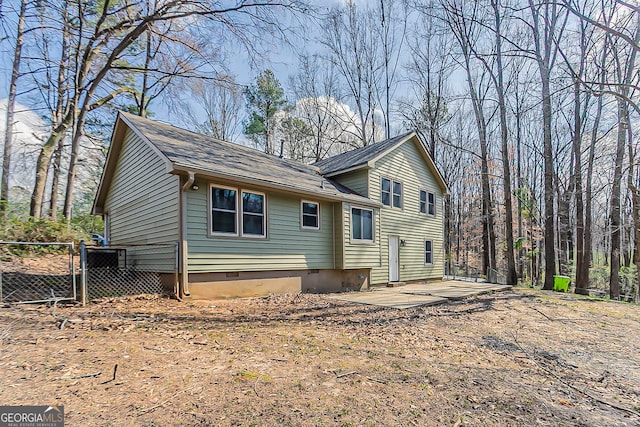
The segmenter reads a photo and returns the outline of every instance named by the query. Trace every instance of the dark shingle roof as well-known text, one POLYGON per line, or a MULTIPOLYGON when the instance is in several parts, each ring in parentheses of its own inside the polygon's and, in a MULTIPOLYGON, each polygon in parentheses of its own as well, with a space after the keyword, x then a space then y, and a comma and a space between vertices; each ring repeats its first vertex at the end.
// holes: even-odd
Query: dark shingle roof
POLYGON ((192 169, 198 173, 258 182, 268 187, 276 187, 314 194, 331 199, 339 199, 371 204, 371 200, 358 195, 345 187, 322 176, 318 167, 280 158, 245 146, 224 141, 130 114, 120 112, 121 116, 127 124, 149 141, 172 163, 174 170, 185 170, 192 169))
POLYGON ((319 168, 322 174, 330 174, 364 165, 369 161, 374 159, 384 152, 405 139, 414 132, 409 132, 378 143, 371 144, 367 146, 343 153, 320 161, 312 165, 319 168))

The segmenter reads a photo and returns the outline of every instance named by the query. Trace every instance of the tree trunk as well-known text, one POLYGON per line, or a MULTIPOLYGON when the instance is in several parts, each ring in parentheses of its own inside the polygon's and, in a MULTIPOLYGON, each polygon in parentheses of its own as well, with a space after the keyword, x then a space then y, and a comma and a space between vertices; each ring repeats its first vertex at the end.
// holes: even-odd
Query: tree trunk
POLYGON ((9 85, 9 92, 7 100, 6 119, 4 146, 2 165, 2 173, 0 181, 0 213, 5 216, 6 214, 9 197, 9 180, 11 164, 15 107, 16 96, 17 92, 17 82, 20 75, 20 67, 24 34, 24 27, 26 11, 26 0, 21 0, 16 37, 16 43, 12 68, 12 72, 9 85))
POLYGON ((640 190, 634 181, 635 177, 635 155, 632 134, 632 129, 631 126, 628 130, 627 140, 628 144, 629 167, 627 181, 631 195, 632 207, 633 231, 634 251, 633 261, 636 267, 636 272, 635 301, 638 301, 640 294, 640 256, 638 256, 640 249, 640 190))
POLYGON ((535 55, 541 82, 541 91, 543 126, 543 154, 544 176, 544 251, 545 271, 544 290, 553 290, 556 271, 555 229, 554 188, 554 164, 552 138, 552 131, 553 121, 551 99, 551 70, 556 57, 558 40, 556 31, 562 31, 558 26, 558 5, 554 3, 537 4, 532 0, 528 0, 532 19, 532 33, 535 46, 535 55))
POLYGON ((71 153, 69 163, 69 167, 67 175, 67 179, 65 195, 65 200, 63 214, 68 223, 72 216, 73 196, 73 192, 75 184, 75 180, 77 171, 77 161, 86 118, 86 112, 82 110, 76 122, 72 138, 71 153))
POLYGON ((610 290, 610 298, 614 300, 618 300, 620 296, 619 271, 620 267, 621 233, 621 185, 627 127, 629 126, 627 108, 626 102, 621 99, 617 100, 618 108, 618 115, 617 138, 612 189, 610 204, 610 224, 611 236, 610 259, 610 278, 609 282, 610 290))
POLYGON ((578 294, 588 295, 588 269, 589 265, 585 256, 585 217, 583 197, 582 166, 582 131, 580 82, 577 77, 574 82, 574 124, 573 147, 573 153, 575 160, 574 178, 576 219, 576 268, 575 293, 578 294))
POLYGON ((61 139, 59 142, 57 147, 53 154, 53 172, 51 184, 49 216, 55 220, 57 217, 57 208, 58 198, 59 182, 61 170, 61 164, 64 145, 64 139, 61 139))
POLYGON ((40 217, 42 213, 43 197, 45 192, 47 176, 52 154, 55 149, 71 124, 73 120, 72 108, 66 114, 63 120, 54 129, 41 149, 37 159, 35 171, 36 170, 34 187, 31 198, 30 207, 30 216, 35 217, 40 217))
POLYGON ((554 286, 554 279, 553 277, 556 273, 554 220, 555 216, 554 207, 554 168, 551 127, 552 127, 552 117, 551 98, 549 74, 545 67, 541 66, 542 92, 544 150, 543 148, 544 178, 544 244, 545 266, 545 278, 543 288, 545 290, 553 290, 554 286))
POLYGON ((501 149, 503 168, 503 187, 505 202, 505 228, 506 250, 505 256, 507 265, 506 278, 507 284, 512 285, 517 284, 517 276, 515 263, 513 231, 513 222, 511 178, 511 165, 509 156, 507 118, 507 107, 504 92, 504 82, 501 45, 502 38, 501 29, 501 18, 497 2, 494 0, 491 2, 494 12, 495 21, 497 78, 496 87, 497 91, 500 117, 501 143, 501 149))

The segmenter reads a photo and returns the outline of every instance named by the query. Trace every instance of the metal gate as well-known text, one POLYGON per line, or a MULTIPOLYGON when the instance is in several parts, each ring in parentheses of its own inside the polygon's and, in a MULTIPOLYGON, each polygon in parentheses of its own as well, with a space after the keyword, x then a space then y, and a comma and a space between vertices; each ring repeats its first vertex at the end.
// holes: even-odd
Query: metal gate
POLYGON ((2 303, 18 303, 51 302, 67 300, 76 300, 76 259, 74 255, 74 244, 65 242, 38 243, 24 242, 4 242, 0 243, 0 295, 2 303))

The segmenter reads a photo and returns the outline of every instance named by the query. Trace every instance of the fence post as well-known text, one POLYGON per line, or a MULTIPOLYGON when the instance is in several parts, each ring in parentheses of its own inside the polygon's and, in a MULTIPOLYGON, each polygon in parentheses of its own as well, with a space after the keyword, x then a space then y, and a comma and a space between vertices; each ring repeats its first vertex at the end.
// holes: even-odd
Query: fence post
POLYGON ((87 301, 87 281, 86 258, 86 246, 84 240, 80 240, 80 245, 80 298, 82 306, 85 306, 87 301))

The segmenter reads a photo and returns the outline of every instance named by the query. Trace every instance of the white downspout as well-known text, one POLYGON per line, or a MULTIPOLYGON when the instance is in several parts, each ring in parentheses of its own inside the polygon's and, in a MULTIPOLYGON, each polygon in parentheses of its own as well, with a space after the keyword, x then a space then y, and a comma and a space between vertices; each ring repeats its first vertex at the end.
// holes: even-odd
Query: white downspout
POLYGON ((186 238, 187 220, 187 203, 185 194, 192 186, 195 180, 195 172, 188 172, 188 177, 181 189, 180 196, 180 235, 181 245, 180 243, 181 251, 181 284, 182 292, 184 296, 190 296, 188 276, 188 264, 187 260, 188 248, 188 243, 186 238))

